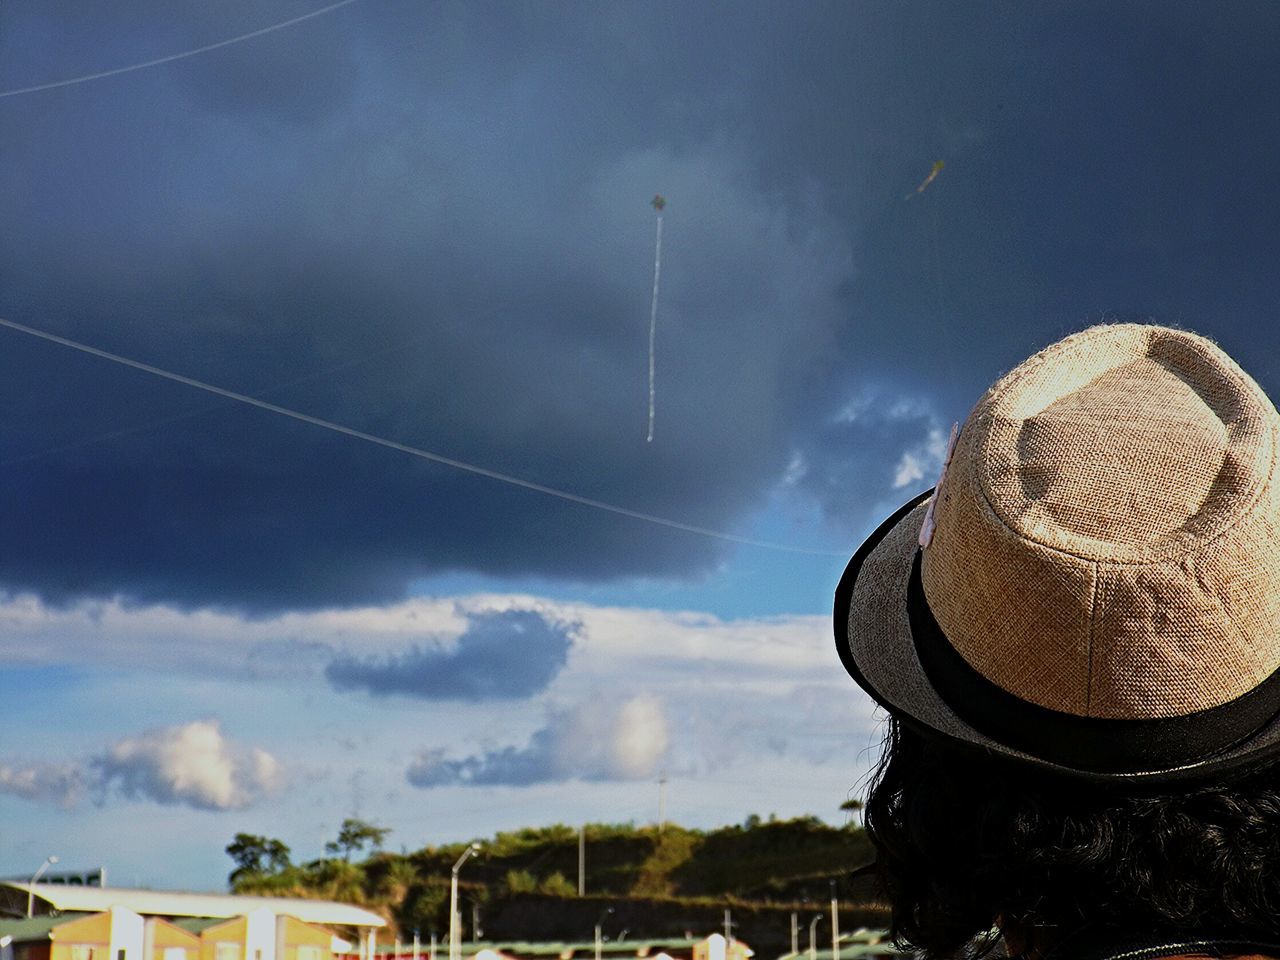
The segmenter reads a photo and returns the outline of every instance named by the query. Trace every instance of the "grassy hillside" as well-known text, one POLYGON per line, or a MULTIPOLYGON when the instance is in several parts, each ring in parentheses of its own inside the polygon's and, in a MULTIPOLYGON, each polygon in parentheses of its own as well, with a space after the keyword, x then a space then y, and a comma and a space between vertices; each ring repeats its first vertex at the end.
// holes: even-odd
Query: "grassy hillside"
MULTIPOLYGON (((859 827, 834 828, 814 818, 762 821, 752 817, 747 824, 700 832, 668 823, 664 829, 604 824, 586 825, 586 897, 578 898, 578 829, 563 824, 502 833, 482 842, 482 854, 467 863, 460 884, 464 925, 469 937, 475 903, 486 936, 582 939, 605 914, 619 931, 631 917, 631 936, 679 935, 692 924, 702 933, 719 927, 724 906, 735 910, 747 926, 759 926, 755 939, 786 939, 791 909, 803 909, 806 916, 830 898, 833 882, 854 926, 853 910, 864 923, 884 916, 866 887, 851 888, 846 878, 850 871, 872 859, 869 843, 859 827)), ((241 865, 231 878, 236 891, 316 896, 362 903, 384 914, 404 937, 446 932, 450 870, 467 845, 461 842, 400 854, 376 852, 359 863, 335 856, 296 866, 289 861, 287 848, 269 847, 265 860, 241 865)), ((354 851, 331 843, 331 853, 354 851)), ((752 942, 745 927, 738 935, 752 942)))

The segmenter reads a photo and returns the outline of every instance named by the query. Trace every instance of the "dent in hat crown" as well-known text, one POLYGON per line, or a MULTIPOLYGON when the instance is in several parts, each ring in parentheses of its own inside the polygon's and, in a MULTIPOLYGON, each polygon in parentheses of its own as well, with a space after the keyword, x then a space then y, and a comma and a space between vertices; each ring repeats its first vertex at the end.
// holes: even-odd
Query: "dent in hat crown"
POLYGON ((1053 345, 1012 370, 984 395, 965 422, 934 506, 935 532, 922 554, 921 579, 929 607, 948 641, 977 673, 1022 700, 1076 716, 1133 719, 1181 716, 1224 704, 1250 691, 1280 666, 1280 488, 1274 473, 1280 417, 1263 391, 1215 344, 1190 332, 1124 323, 1095 327, 1053 345))

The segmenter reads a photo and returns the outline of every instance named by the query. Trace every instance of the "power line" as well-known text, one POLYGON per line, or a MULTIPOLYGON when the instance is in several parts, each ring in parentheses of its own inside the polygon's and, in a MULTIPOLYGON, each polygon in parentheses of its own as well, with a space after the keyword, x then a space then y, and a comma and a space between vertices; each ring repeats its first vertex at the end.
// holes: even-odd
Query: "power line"
MULTIPOLYGON (((158 419, 153 419, 85 437, 55 446, 5 459, 0 460, 0 468, 24 464, 86 446, 149 431, 157 428, 200 417, 226 408, 217 402, 205 406, 158 419)), ((259 395, 273 393, 321 377, 330 376, 343 370, 371 362, 392 352, 403 351, 405 340, 391 346, 360 357, 350 359, 302 374, 258 391, 259 395)))
POLYGON ((220 387, 0 317, 0 326, 30 336, 67 347, 105 360, 346 436, 432 462, 591 508, 682 531, 737 544, 800 554, 844 557, 843 553, 795 546, 743 537, 634 510, 548 486, 398 442, 220 387))
POLYGON ((71 78, 9 90, 0 91, 0 98, 10 97, 79 84, 135 71, 191 57, 271 33, 322 15, 355 2, 357 0, 339 0, 334 3, 302 15, 243 34, 196 48, 147 61, 71 78))

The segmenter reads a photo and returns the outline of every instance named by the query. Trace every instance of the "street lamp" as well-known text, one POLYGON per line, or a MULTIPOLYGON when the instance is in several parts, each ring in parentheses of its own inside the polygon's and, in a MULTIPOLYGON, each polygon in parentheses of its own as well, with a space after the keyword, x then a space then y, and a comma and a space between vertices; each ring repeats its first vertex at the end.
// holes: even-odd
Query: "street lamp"
MULTIPOLYGON (((59 858, 55 855, 49 855, 32 877, 30 883, 30 887, 33 888, 37 881, 50 866, 59 862, 59 858)), ((29 888, 28 894, 27 917, 31 917, 33 913, 34 890, 29 888)))
POLYGON ((594 930, 595 960, 601 960, 602 948, 602 925, 604 918, 614 912, 614 908, 608 906, 599 916, 595 925, 594 930))
POLYGON ((450 960, 460 960, 461 948, 459 936, 458 897, 458 877, 460 869, 466 860, 480 851, 480 843, 472 842, 463 852, 452 868, 451 877, 450 910, 449 955, 450 960))
POLYGON ((810 960, 817 960, 816 937, 816 925, 823 917, 822 913, 817 913, 813 918, 810 924, 809 931, 809 954, 810 960))

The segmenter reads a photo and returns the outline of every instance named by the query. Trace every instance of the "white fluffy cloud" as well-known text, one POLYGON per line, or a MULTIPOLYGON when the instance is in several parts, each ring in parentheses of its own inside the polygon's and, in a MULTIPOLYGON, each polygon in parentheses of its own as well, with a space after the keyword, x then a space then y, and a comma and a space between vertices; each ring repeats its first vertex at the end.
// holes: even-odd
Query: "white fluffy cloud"
MULTIPOLYGON (((328 713, 317 736, 289 750, 296 764, 317 772, 352 759, 333 755, 336 744, 361 742, 362 759, 390 793, 408 781, 416 786, 550 784, 577 780, 601 785, 650 776, 657 771, 688 777, 713 775, 736 764, 773 763, 782 755, 812 764, 851 763, 874 727, 870 702, 843 673, 833 647, 829 617, 796 615, 729 619, 705 613, 574 603, 525 595, 481 594, 458 598, 417 598, 392 605, 247 620, 224 614, 100 604, 54 610, 21 598, 0 604, 0 656, 25 656, 28 662, 94 664, 176 678, 170 686, 193 691, 189 703, 168 703, 171 724, 189 712, 225 714, 234 700, 246 711, 257 684, 269 688, 279 711, 306 710, 315 696, 342 707, 328 713), (546 624, 573 624, 573 641, 553 673, 522 699, 471 698, 446 702, 410 697, 376 697, 367 689, 335 690, 325 671, 338 658, 400 670, 417 662, 410 654, 428 648, 450 663, 468 652, 467 636, 478 622, 509 623, 522 612, 546 624)), ((268 794, 279 772, 206 722, 131 735, 97 754, 93 768, 78 767, 80 780, 49 770, 13 764, 0 792, 53 798, 81 782, 90 796, 116 795, 209 809, 234 809, 268 794)), ((248 734, 273 749, 298 732, 291 712, 248 734)))
POLYGON ((181 725, 152 729, 120 740, 82 762, 23 764, 0 764, 0 792, 39 802, 54 802, 66 808, 73 807, 87 790, 102 802, 112 795, 132 800, 146 800, 169 805, 184 805, 201 810, 233 810, 249 806, 281 787, 284 775, 279 761, 265 750, 236 743, 224 736, 216 720, 203 720, 181 725))
POLYGON ((643 693, 618 704, 600 700, 588 701, 572 709, 550 711, 545 726, 535 731, 526 746, 497 749, 460 759, 449 759, 442 750, 421 751, 406 771, 407 780, 416 787, 431 787, 458 784, 481 785, 524 785, 571 780, 609 781, 642 779, 653 774, 667 754, 670 742, 665 706, 655 697, 643 693))
POLYGON ((930 429, 925 439, 904 451, 896 465, 893 484, 895 490, 924 481, 933 482, 941 469, 946 452, 947 442, 940 428, 935 427, 930 429))
POLYGON ((70 763, 57 763, 40 762, 25 764, 0 764, 0 793, 5 793, 36 802, 51 802, 67 809, 74 807, 82 797, 86 786, 83 772, 78 765, 70 763))

